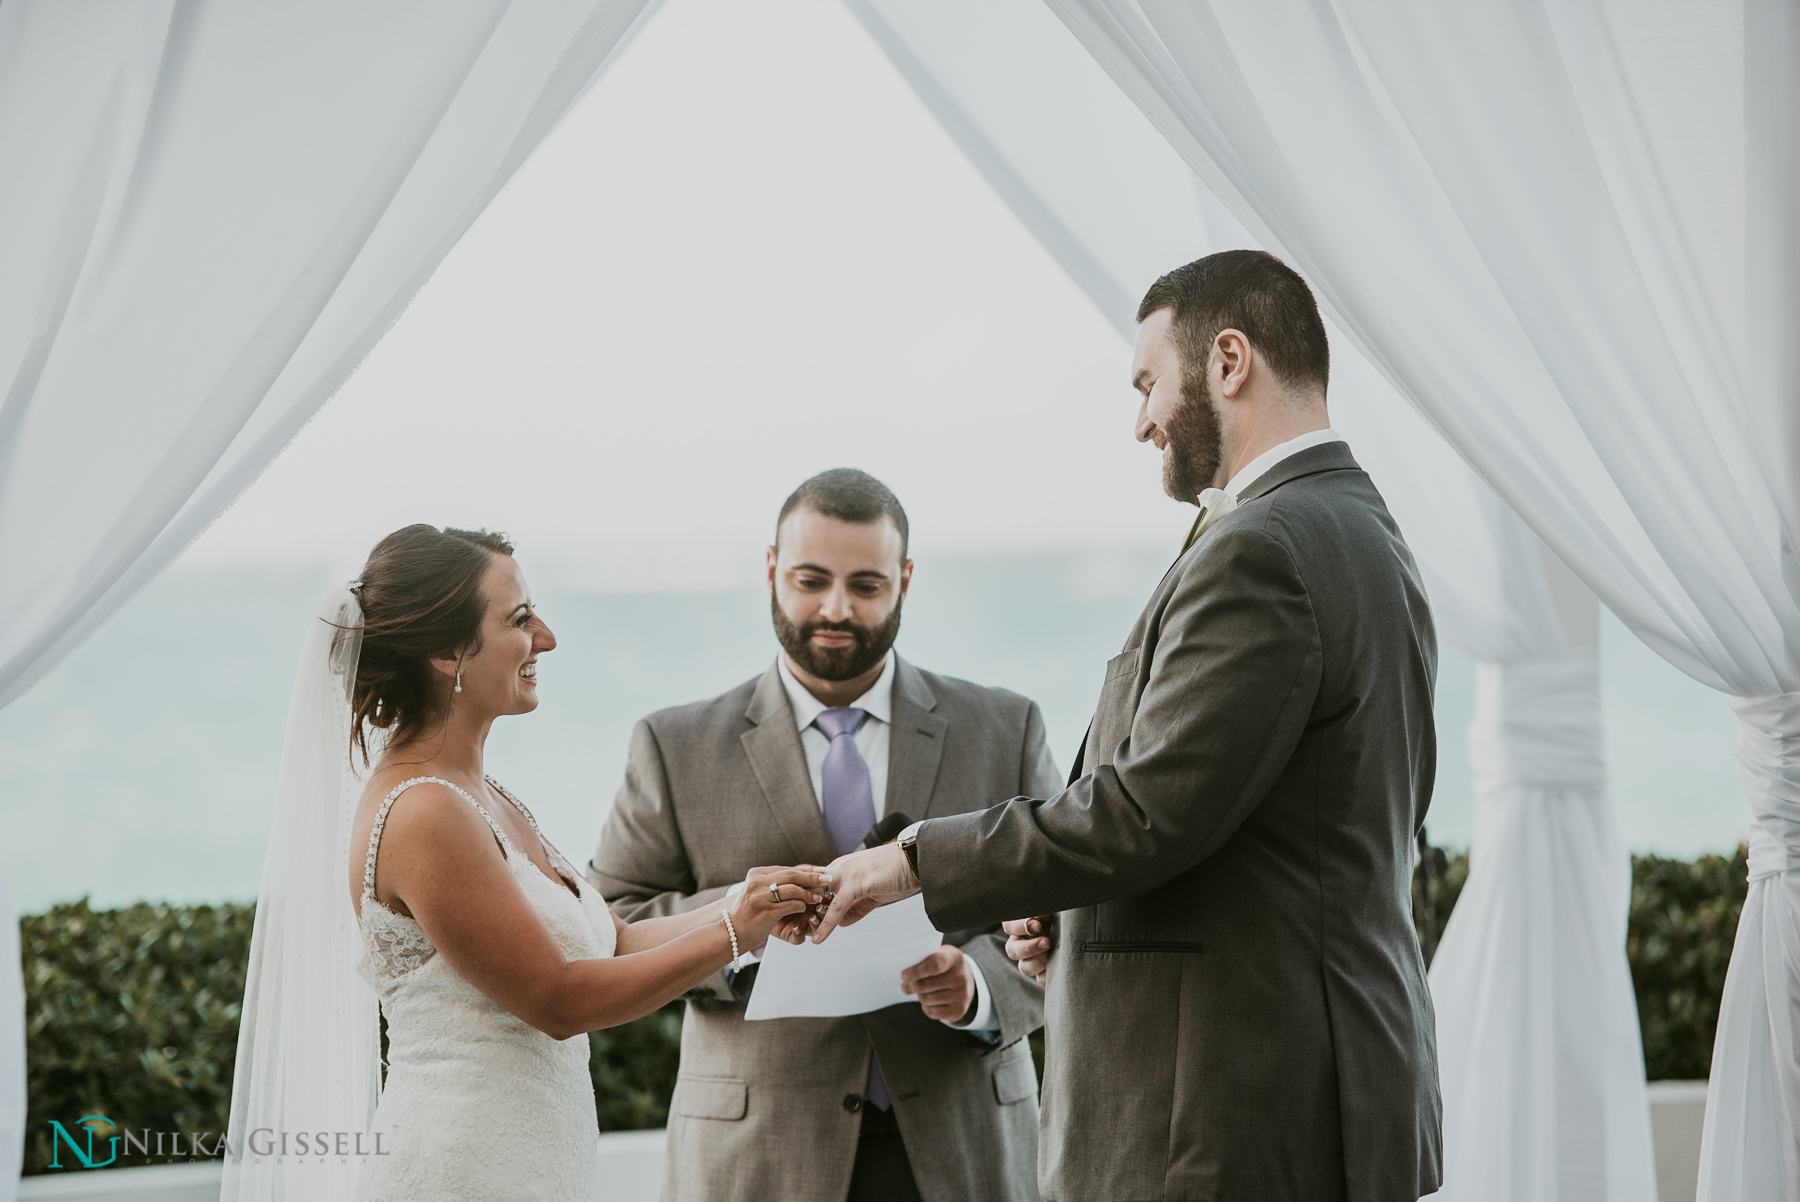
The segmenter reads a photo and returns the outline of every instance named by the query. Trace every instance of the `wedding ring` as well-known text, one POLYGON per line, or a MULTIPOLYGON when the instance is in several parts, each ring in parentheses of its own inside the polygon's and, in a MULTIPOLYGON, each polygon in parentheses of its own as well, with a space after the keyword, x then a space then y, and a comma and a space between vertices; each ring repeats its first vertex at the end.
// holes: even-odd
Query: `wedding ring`
POLYGON ((780 904, 782 900, 779 891, 779 883, 772 883, 768 886, 772 897, 777 904, 780 904))

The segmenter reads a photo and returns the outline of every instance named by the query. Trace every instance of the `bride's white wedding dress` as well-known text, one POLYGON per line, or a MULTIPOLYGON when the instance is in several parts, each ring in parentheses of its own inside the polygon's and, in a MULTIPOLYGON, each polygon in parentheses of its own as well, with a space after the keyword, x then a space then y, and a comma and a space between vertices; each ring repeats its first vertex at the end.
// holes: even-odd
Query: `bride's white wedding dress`
MULTIPOLYGON (((373 1125, 386 1155, 368 1157, 358 1176, 356 1202, 492 1202, 497 1199, 586 1202, 595 1186, 597 1126, 586 1035, 556 1041, 501 1008, 461 977, 437 952, 417 922, 388 910, 374 896, 377 850, 388 810, 406 789, 427 781, 448 786, 467 800, 488 822, 520 887, 568 959, 606 958, 615 952, 616 930, 603 900, 538 833, 554 867, 567 871, 582 895, 550 879, 514 847, 486 809, 463 789, 436 777, 408 779, 385 798, 374 821, 367 850, 360 918, 363 954, 357 968, 379 994, 388 1023, 388 1072, 373 1125)), ((538 829, 528 810, 490 778, 490 782, 538 829)))

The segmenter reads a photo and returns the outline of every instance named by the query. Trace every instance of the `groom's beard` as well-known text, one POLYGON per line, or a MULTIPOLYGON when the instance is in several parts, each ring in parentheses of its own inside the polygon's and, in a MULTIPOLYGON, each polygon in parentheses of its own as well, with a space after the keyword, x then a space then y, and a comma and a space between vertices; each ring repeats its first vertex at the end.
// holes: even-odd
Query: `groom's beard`
POLYGON ((773 624, 780 644, 791 659, 808 673, 823 680, 837 682, 852 680, 871 669, 884 658, 895 641, 900 627, 902 606, 897 603, 891 615, 878 627, 863 627, 854 623, 817 620, 797 625, 788 618, 777 600, 771 598, 773 624), (821 630, 849 633, 855 640, 851 645, 838 648, 819 648, 812 643, 812 634, 821 630))
POLYGON ((1168 446, 1164 461, 1163 480, 1166 494, 1179 501, 1193 503, 1201 491, 1213 486, 1222 460, 1222 435, 1218 409, 1211 396, 1209 381, 1204 374, 1196 378, 1184 376, 1179 404, 1162 427, 1168 446))

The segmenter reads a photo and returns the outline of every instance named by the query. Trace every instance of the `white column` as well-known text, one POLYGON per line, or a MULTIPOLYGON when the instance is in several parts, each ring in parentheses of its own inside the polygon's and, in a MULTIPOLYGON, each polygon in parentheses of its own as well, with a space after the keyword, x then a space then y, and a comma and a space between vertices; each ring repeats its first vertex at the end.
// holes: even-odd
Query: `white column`
POLYGON ((1478 668, 1476 713, 1469 732, 1477 810, 1470 874, 1431 969, 1444 1111, 1445 1183, 1437 1198, 1459 1202, 1650 1202, 1655 1198, 1653 1153, 1637 1012, 1624 947, 1630 887, 1629 863, 1606 791, 1597 648, 1585 647, 1478 668))
POLYGON ((1747 900, 1741 914, 1721 1006, 1701 1154, 1698 1202, 1793 1202, 1800 1199, 1800 952, 1800 692, 1732 701, 1741 725, 1737 752, 1752 819, 1747 900))

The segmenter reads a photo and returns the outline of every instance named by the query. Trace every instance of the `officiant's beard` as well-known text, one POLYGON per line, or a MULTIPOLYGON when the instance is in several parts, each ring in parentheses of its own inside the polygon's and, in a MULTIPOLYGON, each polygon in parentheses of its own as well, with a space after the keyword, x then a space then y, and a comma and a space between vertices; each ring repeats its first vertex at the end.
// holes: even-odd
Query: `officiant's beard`
POLYGON ((889 617, 876 627, 865 627, 849 622, 833 622, 820 619, 798 624, 790 620, 776 599, 771 598, 773 624, 780 644, 791 659, 809 674, 834 683, 852 680, 873 668, 883 659, 895 641, 900 627, 902 606, 898 603, 889 617), (819 648, 811 642, 813 633, 821 630, 848 633, 856 640, 849 646, 838 648, 819 648))
POLYGON ((1204 375, 1195 380, 1183 379, 1180 403, 1161 427, 1169 445, 1164 460, 1163 480, 1166 493, 1175 500, 1193 503, 1201 491, 1214 485, 1222 459, 1222 434, 1218 409, 1210 393, 1210 381, 1204 375))

